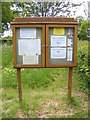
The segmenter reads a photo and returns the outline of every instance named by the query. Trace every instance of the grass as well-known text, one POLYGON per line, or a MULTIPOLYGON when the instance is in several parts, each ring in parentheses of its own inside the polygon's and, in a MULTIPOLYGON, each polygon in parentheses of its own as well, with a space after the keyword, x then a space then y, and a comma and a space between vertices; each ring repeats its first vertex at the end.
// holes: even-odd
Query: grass
MULTIPOLYGON (((2 90, 2 117, 5 118, 87 118, 88 116, 88 95, 84 93, 79 90, 79 86, 77 78, 77 73, 76 75, 75 69, 73 73, 72 94, 71 103, 72 104, 68 105, 67 100, 67 89, 68 91, 67 85, 68 73, 68 69, 66 68, 62 68, 34 69, 22 69, 21 73, 22 81, 22 87, 23 99, 22 104, 19 104, 18 93, 17 74, 16 68, 15 70, 13 67, 13 61, 12 46, 3 45, 2 48, 2 86, 3 86, 1 90, 2 90)), ((78 46, 81 45, 87 44, 87 41, 79 41, 78 46)))

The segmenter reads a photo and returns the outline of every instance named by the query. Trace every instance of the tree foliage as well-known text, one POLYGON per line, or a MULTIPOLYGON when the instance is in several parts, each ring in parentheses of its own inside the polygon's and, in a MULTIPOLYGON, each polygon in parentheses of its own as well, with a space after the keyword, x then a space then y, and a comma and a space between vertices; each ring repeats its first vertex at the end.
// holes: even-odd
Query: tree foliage
POLYGON ((2 31, 9 29, 8 28, 8 23, 9 23, 16 17, 14 16, 18 16, 19 15, 15 13, 14 15, 13 11, 10 9, 10 2, 2 2, 2 31))
POLYGON ((87 40, 88 30, 88 22, 85 20, 84 20, 81 25, 79 31, 78 35, 79 39, 83 40, 87 40))
MULTIPOLYGON (((34 17, 32 16, 41 17, 47 17, 51 16, 54 17, 58 16, 63 17, 69 17, 73 14, 71 14, 71 9, 72 7, 76 7, 81 5, 81 3, 79 4, 72 3, 68 1, 63 0, 63 1, 61 0, 60 1, 54 2, 34 2, 36 1, 28 2, 2 2, 2 20, 3 30, 8 29, 8 24, 6 23, 10 23, 16 16, 27 17, 25 16, 31 17, 29 16, 34 17)), ((75 11, 72 13, 75 14, 75 11)))
MULTIPOLYGON (((69 8, 80 6, 81 4, 82 3, 78 4, 72 3, 68 1, 62 0, 64 1, 60 0, 58 3, 58 1, 54 2, 26 2, 22 3, 18 2, 15 3, 17 8, 17 10, 20 14, 22 16, 31 16, 46 17, 50 16, 54 17, 56 16, 60 16, 64 17, 62 16, 69 17, 70 15, 71 9, 69 8)), ((72 13, 75 14, 75 11, 72 13)))
POLYGON ((81 25, 84 20, 84 17, 83 16, 80 16, 76 17, 76 19, 78 23, 78 30, 79 30, 81 25))

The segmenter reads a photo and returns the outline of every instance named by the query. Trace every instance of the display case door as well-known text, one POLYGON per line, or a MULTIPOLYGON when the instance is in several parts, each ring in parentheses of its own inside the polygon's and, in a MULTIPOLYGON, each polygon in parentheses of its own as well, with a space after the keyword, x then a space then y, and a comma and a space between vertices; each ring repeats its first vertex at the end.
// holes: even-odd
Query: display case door
POLYGON ((31 67, 29 68, 37 67, 35 68, 40 67, 45 67, 45 25, 39 25, 35 24, 33 25, 13 25, 13 44, 14 60, 14 67, 19 68, 23 68, 27 67, 25 68, 31 67))
POLYGON ((77 26, 75 25, 46 25, 46 67, 71 67, 76 66, 76 52, 77 50, 76 51, 77 45, 76 46, 77 41, 77 26))

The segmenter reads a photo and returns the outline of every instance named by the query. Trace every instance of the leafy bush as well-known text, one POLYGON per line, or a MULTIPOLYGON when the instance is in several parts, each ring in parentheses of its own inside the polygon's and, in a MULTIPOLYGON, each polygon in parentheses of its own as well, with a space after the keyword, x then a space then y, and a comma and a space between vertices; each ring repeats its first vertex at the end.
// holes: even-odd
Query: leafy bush
POLYGON ((80 40, 87 40, 88 31, 87 33, 88 26, 88 22, 84 20, 81 25, 79 29, 79 31, 78 36, 80 40))
POLYGON ((82 44, 82 41, 80 41, 81 45, 82 46, 78 46, 79 48, 78 47, 77 60, 77 68, 76 69, 78 73, 78 75, 80 90, 82 90, 84 92, 88 93, 88 89, 89 75, 88 61, 88 52, 87 41, 85 42, 84 40, 82 44))
POLYGON ((12 37, 10 36, 6 36, 8 37, 0 38, 0 41, 2 41, 2 44, 8 43, 6 44, 11 45, 12 45, 12 37))

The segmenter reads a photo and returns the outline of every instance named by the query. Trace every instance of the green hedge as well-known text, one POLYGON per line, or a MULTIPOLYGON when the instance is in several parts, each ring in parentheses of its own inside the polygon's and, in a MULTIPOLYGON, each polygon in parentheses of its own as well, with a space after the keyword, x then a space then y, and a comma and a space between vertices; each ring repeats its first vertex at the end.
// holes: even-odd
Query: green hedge
POLYGON ((88 62, 88 42, 86 41, 78 41, 80 42, 78 47, 77 56, 77 68, 76 69, 79 82, 78 80, 78 82, 80 87, 80 91, 81 90, 84 92, 89 94, 88 88, 88 84, 90 77, 89 79, 89 75, 90 71, 89 73, 88 62))

